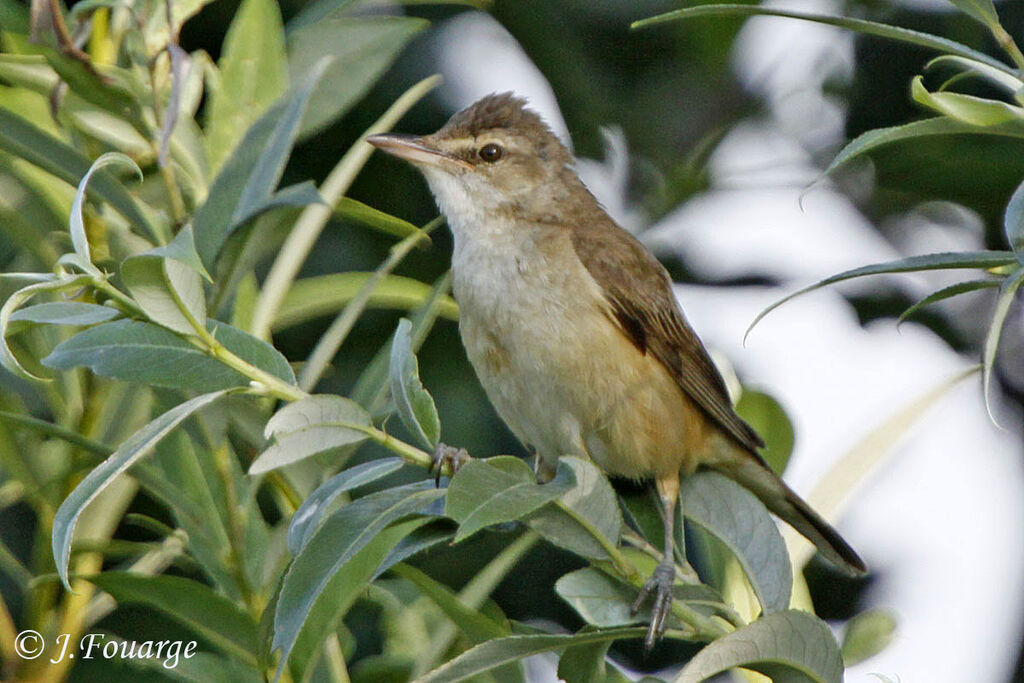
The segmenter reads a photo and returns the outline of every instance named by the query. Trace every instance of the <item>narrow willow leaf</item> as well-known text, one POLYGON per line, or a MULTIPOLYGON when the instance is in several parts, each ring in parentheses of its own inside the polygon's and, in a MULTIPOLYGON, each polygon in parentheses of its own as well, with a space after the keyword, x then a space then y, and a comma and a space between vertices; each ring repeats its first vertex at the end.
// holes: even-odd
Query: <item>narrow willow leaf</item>
POLYGON ((895 635, 897 627, 897 619, 895 614, 889 610, 876 608, 858 614, 847 623, 842 642, 842 655, 844 663, 847 667, 854 666, 876 655, 886 648, 892 641, 895 635))
POLYGON ((948 117, 974 126, 987 127, 1014 122, 1024 125, 1024 108, 1012 105, 1001 101, 952 92, 929 92, 924 85, 922 76, 917 76, 912 80, 911 89, 912 97, 915 101, 948 117))
POLYGON ((131 158, 123 154, 115 152, 109 152, 100 156, 91 166, 79 182, 70 212, 70 231, 72 243, 75 251, 84 262, 91 264, 91 258, 87 235, 85 229, 83 215, 83 206, 86 189, 93 174, 106 166, 121 164, 127 166, 135 171, 141 179, 143 175, 141 170, 131 158))
POLYGON ((289 71, 294 82, 308 73, 312 67, 326 57, 331 59, 321 86, 314 92, 302 125, 301 135, 305 137, 322 129, 338 118, 363 97, 370 87, 385 71, 412 37, 427 26, 428 22, 419 18, 399 16, 380 16, 366 17, 340 13, 333 13, 314 23, 289 24, 287 32, 289 71))
POLYGON ((234 220, 235 224, 241 225, 274 208, 289 207, 302 207, 314 204, 327 204, 312 181, 304 181, 279 190, 258 204, 250 206, 247 213, 237 216, 234 220))
POLYGON ((959 9, 983 25, 990 28, 999 25, 999 18, 992 0, 948 0, 959 9))
MULTIPOLYGON (((278 315, 274 321, 274 331, 284 329, 321 317, 336 314, 358 293, 367 280, 374 275, 369 272, 344 272, 304 278, 294 281, 282 302, 278 315)), ((368 308, 390 308, 402 310, 411 310, 429 301, 433 293, 431 286, 416 279, 388 274, 378 282, 367 304, 368 308)), ((450 296, 442 295, 438 303, 438 314, 449 320, 458 320, 458 306, 450 296)))
POLYGON ((196 327, 203 328, 206 324, 205 298, 200 273, 174 259, 150 255, 140 255, 129 258, 122 264, 121 273, 125 285, 138 305, 152 321, 178 333, 186 335, 197 335, 196 327))
POLYGON ((244 0, 239 6, 225 36, 219 61, 220 87, 211 91, 206 120, 206 144, 212 169, 216 172, 233 151, 250 125, 268 109, 287 89, 288 78, 283 25, 279 4, 271 0, 244 0))
POLYGON ((510 521, 518 520, 565 493, 572 487, 572 482, 565 479, 553 481, 543 485, 537 484, 528 466, 516 457, 505 456, 486 460, 473 460, 461 467, 449 483, 446 513, 461 524, 454 542, 464 540, 485 527, 510 521))
POLYGON ((450 543, 454 536, 454 531, 446 520, 428 523, 417 529, 401 540, 389 553, 376 570, 370 580, 374 580, 397 564, 411 558, 421 552, 440 545, 450 543))
POLYGON ((313 90, 325 70, 326 63, 318 63, 305 74, 303 79, 260 117, 249 129, 215 179, 206 202, 197 210, 193 224, 196 248, 204 264, 210 267, 228 235, 240 224, 240 220, 250 216, 270 199, 280 179, 296 138, 302 118, 313 90))
POLYGON ((790 558, 780 532, 764 506, 753 494, 721 474, 711 471, 702 471, 684 479, 680 492, 680 499, 684 515, 723 542, 736 557, 743 569, 765 613, 780 612, 789 606, 793 578, 790 558))
MULTIPOLYGON (((0 149, 33 164, 72 185, 76 185, 89 170, 92 162, 73 147, 52 136, 6 108, 0 107, 0 149)), ((92 180, 90 193, 107 201, 134 226, 153 236, 154 229, 133 198, 115 178, 101 170, 92 180)))
POLYGON ((454 683, 472 678, 506 664, 534 655, 582 645, 626 639, 641 638, 646 634, 646 627, 627 627, 597 631, 583 632, 572 635, 553 635, 545 634, 508 636, 491 640, 476 646, 425 675, 416 679, 415 683, 454 683))
MULTIPOLYGON (((374 208, 349 197, 343 197, 334 208, 336 215, 347 220, 371 227, 385 234, 400 238, 405 238, 421 232, 416 225, 402 219, 374 208)), ((424 235, 422 239, 422 244, 428 247, 431 243, 429 236, 424 235)))
POLYGON ((961 282, 938 290, 918 301, 903 312, 897 320, 897 325, 901 324, 908 318, 924 307, 960 294, 987 288, 994 288, 1000 286, 1000 281, 993 279, 976 280, 961 282))
POLYGON ((89 581, 104 590, 120 603, 143 604, 157 609, 168 617, 190 629, 227 654, 238 657, 251 665, 256 665, 256 623, 230 600, 204 584, 177 576, 150 576, 118 571, 112 571, 89 577, 89 581))
POLYGON ((258 475, 314 456, 328 453, 344 447, 361 443, 369 438, 368 434, 344 425, 314 425, 276 437, 274 443, 264 450, 252 464, 247 472, 251 475, 258 475))
POLYGON ((185 77, 191 60, 189 55, 177 43, 171 42, 166 48, 170 61, 171 90, 167 104, 164 110, 159 141, 158 162, 161 167, 166 167, 170 142, 178 122, 185 77))
POLYGON ((1016 76, 982 62, 952 55, 943 55, 930 61, 924 68, 929 71, 937 67, 949 65, 962 71, 979 76, 991 84, 998 86, 1010 95, 1016 94, 1024 85, 1024 81, 1016 76))
POLYGON ((399 323, 392 342, 390 360, 390 383, 392 395, 403 423, 418 440, 430 449, 436 448, 440 439, 440 423, 436 407, 432 398, 423 386, 420 380, 417 360, 412 350, 410 333, 412 325, 409 320, 403 318, 399 323))
POLYGON ((319 454, 366 441, 368 435, 366 429, 371 426, 370 416, 363 408, 351 400, 331 395, 318 395, 297 401, 285 406, 268 421, 265 430, 265 437, 274 441, 249 467, 249 475, 259 474, 319 454))
POLYGON ((1022 182, 1014 192, 1007 206, 1004 217, 1004 231, 1007 241, 1016 254, 1019 261, 1024 265, 1024 182, 1022 182))
POLYGON ((841 683, 843 676, 843 664, 838 645, 827 625, 812 615, 793 610, 768 615, 712 642, 696 654, 681 671, 673 683, 698 683, 736 667, 743 667, 764 673, 779 683, 841 683))
MULTIPOLYGON (((117 320, 90 328, 61 343, 42 361, 45 366, 60 370, 85 365, 98 375, 169 388, 208 391, 249 385, 249 379, 212 357, 203 350, 170 331, 150 323, 128 320, 117 320)), ((211 321, 207 328, 226 348, 244 360, 290 383, 294 383, 294 376, 285 358, 264 342, 222 323, 211 321)))
POLYGON ((986 407, 990 420, 998 426, 991 404, 991 380, 1003 326, 1016 293, 1024 281, 1024 267, 1011 275, 1003 282, 985 341, 982 358, 983 372, 983 389, 986 407))
POLYGON ((284 578, 275 614, 273 648, 281 650, 280 663, 275 680, 279 678, 291 655, 292 649, 318 599, 334 577, 353 557, 391 524, 405 517, 419 513, 431 503, 444 495, 444 490, 432 488, 432 482, 419 482, 413 485, 394 488, 364 497, 348 505, 325 520, 292 563, 284 578))
POLYGON ((634 22, 630 28, 637 29, 669 21, 705 16, 727 16, 731 15, 748 16, 772 16, 797 19, 835 26, 865 34, 919 46, 985 63, 1012 75, 1014 71, 1011 67, 969 47, 946 38, 886 24, 847 17, 817 14, 752 5, 728 4, 711 4, 684 8, 634 22))
POLYGON ((334 424, 352 424, 362 426, 370 426, 370 417, 361 406, 350 399, 339 396, 338 395, 313 395, 301 400, 289 403, 272 416, 265 426, 264 435, 268 439, 275 436, 281 436, 307 427, 334 424))
POLYGON ((158 442, 193 413, 223 396, 226 391, 218 391, 199 396, 179 405, 164 413, 133 434, 107 459, 88 474, 62 503, 53 518, 52 547, 57 570, 63 584, 70 590, 68 567, 74 530, 81 513, 112 481, 139 460, 152 452, 158 442))
POLYGON ((108 321, 121 315, 120 311, 113 307, 79 302, 50 302, 26 307, 15 311, 9 318, 10 322, 25 321, 40 324, 54 324, 78 326, 86 326, 108 321))
POLYGON ((41 94, 48 93, 59 82, 60 78, 48 63, 43 55, 1 54, 0 59, 0 78, 12 85, 22 87, 41 94))
POLYGON ((287 540, 288 550, 293 556, 300 552, 314 532, 333 501, 342 493, 355 489, 378 480, 400 469, 404 463, 401 458, 395 457, 375 460, 344 470, 326 481, 307 497, 293 515, 288 529, 287 540))
POLYGON ((91 275, 81 275, 65 279, 44 281, 24 287, 11 294, 0 309, 0 360, 5 368, 21 378, 32 380, 44 380, 25 369, 14 355, 9 346, 6 339, 10 320, 15 311, 24 303, 40 292, 55 292, 79 288, 91 282, 91 275))
POLYGON ((493 639, 510 635, 510 628, 506 618, 500 622, 465 604, 455 592, 420 570, 408 565, 399 565, 394 568, 395 574, 413 583, 421 593, 439 607, 442 611, 474 645, 493 639))
POLYGON ((1001 267, 1015 263, 1016 259, 1012 252, 992 251, 979 251, 975 252, 961 252, 939 253, 907 257, 893 261, 869 265, 845 271, 829 277, 786 296, 760 312, 747 328, 744 339, 749 335, 751 330, 769 313, 793 298, 828 285, 847 280, 868 275, 950 269, 985 269, 1001 267))
POLYGON ((560 503, 570 510, 572 514, 554 505, 548 505, 540 508, 527 518, 528 525, 550 542, 585 557, 595 559, 609 559, 604 544, 595 535, 612 545, 617 544, 622 528, 622 515, 614 492, 606 477, 590 462, 576 457, 564 456, 559 460, 555 481, 567 480, 574 482, 574 486, 559 498, 560 503))

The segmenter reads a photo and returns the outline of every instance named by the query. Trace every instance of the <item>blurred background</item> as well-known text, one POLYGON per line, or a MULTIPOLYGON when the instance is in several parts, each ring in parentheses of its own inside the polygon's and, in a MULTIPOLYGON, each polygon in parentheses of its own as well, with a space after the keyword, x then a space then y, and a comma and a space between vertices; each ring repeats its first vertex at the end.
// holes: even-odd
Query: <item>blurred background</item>
MULTIPOLYGON (((802 494, 811 494, 830 465, 857 448, 879 456, 870 472, 836 500, 838 527, 873 569, 867 581, 845 581, 813 562, 806 575, 820 616, 840 619, 872 606, 893 610, 899 627, 888 650, 849 671, 847 681, 904 681, 1003 683, 1024 680, 1024 452, 1021 427, 1024 392, 1024 310, 1019 297, 1006 322, 993 398, 1000 430, 987 417, 978 374, 952 386, 949 381, 977 363, 996 294, 987 289, 932 306, 897 329, 896 316, 927 293, 956 281, 934 273, 860 280, 798 298, 767 317, 743 344, 744 331, 760 310, 785 295, 839 270, 913 254, 1005 247, 999 222, 1010 195, 1024 176, 1024 142, 974 136, 939 137, 885 148, 827 180, 821 173, 844 143, 866 130, 923 117, 909 97, 909 83, 931 56, 927 51, 784 18, 700 19, 629 31, 630 22, 678 7, 662 0, 496 0, 481 10, 457 4, 362 3, 359 12, 402 12, 431 20, 357 108, 297 148, 281 185, 325 175, 366 126, 413 82, 434 72, 444 74, 445 85, 402 120, 400 131, 426 134, 483 94, 511 90, 527 98, 578 156, 581 175, 614 217, 655 251, 676 279, 679 301, 705 342, 746 387, 774 397, 791 421, 796 445, 785 478, 802 494)), ((424 383, 438 402, 446 442, 480 455, 525 453, 489 406, 462 352, 455 323, 440 321, 419 355, 424 383)), ((987 33, 941 0, 787 1, 786 7, 864 17, 944 35, 994 54, 987 33)), ((582 563, 545 545, 526 558, 494 596, 510 618, 537 617, 571 631, 582 623, 550 588, 555 578, 582 563)), ((349 193, 358 200, 422 225, 437 214, 431 196, 415 170, 376 154, 349 193)), ((386 255, 392 241, 338 221, 328 227, 303 274, 373 269, 386 255)), ((398 312, 372 310, 361 318, 320 390, 345 394, 396 323, 398 312)), ((458 586, 506 541, 498 531, 429 555, 430 573, 458 586)), ((205 49, 215 58, 238 2, 217 0, 184 26, 181 41, 186 50, 205 49)), ((399 272, 431 283, 449 268, 450 237, 437 233, 433 249, 409 256, 399 272)), ((302 360, 330 322, 327 318, 279 333, 274 342, 291 360, 302 360)), ((680 655, 667 646, 646 659, 630 644, 614 648, 611 655, 635 672, 660 670, 680 655)), ((1024 1, 997 2, 1004 27, 1024 41, 1024 1)), ((106 628, 148 617, 128 609, 113 614, 106 628)), ((359 619, 373 619, 356 608, 347 619, 361 649, 359 619)), ((286 0, 281 5, 286 22, 308 3, 286 0)), ((554 680, 554 668, 536 664, 537 680, 554 680)), ((4 534, 17 540, 16 521, 6 515, 4 534)), ((89 667, 77 667, 72 680, 91 680, 89 667)))

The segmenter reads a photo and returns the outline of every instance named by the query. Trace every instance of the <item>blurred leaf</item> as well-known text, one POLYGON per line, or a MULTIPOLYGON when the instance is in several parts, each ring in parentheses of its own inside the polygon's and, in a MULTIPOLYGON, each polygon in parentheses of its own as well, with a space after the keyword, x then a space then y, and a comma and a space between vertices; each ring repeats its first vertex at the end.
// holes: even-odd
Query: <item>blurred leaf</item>
POLYGON ((150 453, 158 442, 193 413, 223 396, 226 391, 218 391, 196 397, 179 405, 164 413, 133 434, 107 459, 88 474, 65 499, 54 516, 52 531, 52 548, 58 574, 66 587, 71 590, 68 574, 68 564, 75 527, 82 512, 111 482, 137 461, 150 453))
POLYGON ((174 576, 147 576, 125 572, 111 571, 87 578, 121 603, 138 603, 152 607, 189 628, 223 651, 252 665, 256 665, 256 625, 250 617, 229 600, 205 585, 192 580, 174 576))
POLYGON ((700 471, 683 479, 680 495, 683 514, 724 543, 739 561, 765 613, 778 612, 788 608, 793 580, 791 562, 780 532, 764 506, 754 495, 735 482, 714 471, 700 471))
POLYGON ((855 616, 847 622, 843 638, 842 647, 842 655, 845 666, 852 667, 878 654, 888 646, 895 636, 897 625, 897 620, 893 612, 883 609, 870 609, 855 616))
POLYGON ((288 404, 272 417, 266 426, 265 434, 268 439, 273 437, 274 443, 260 454, 249 468, 249 475, 259 474, 322 453, 344 446, 362 442, 369 435, 358 427, 370 427, 370 416, 361 406, 346 398, 330 395, 316 395, 288 404))
POLYGON ((130 660, 132 665, 159 670, 159 675, 175 681, 183 681, 187 683, 265 683, 261 671, 239 660, 200 651, 193 653, 190 658, 181 657, 174 667, 165 667, 163 659, 140 659, 130 660))
POLYGON ((261 203, 253 206, 248 214, 237 217, 235 224, 240 225, 271 209, 285 207, 302 207, 314 204, 322 204, 326 203, 316 188, 315 184, 311 181, 305 181, 281 189, 261 203))
POLYGON ((444 613, 474 645, 511 634, 508 623, 500 624, 468 605, 464 604, 452 590, 418 569, 408 565, 399 564, 392 569, 395 574, 412 582, 421 593, 441 609, 444 613))
POLYGON ((417 18, 389 16, 354 16, 338 12, 333 12, 312 23, 289 22, 287 34, 289 69, 293 81, 298 80, 325 57, 332 57, 320 87, 315 90, 302 124, 301 135, 305 137, 323 129, 336 120, 364 96, 371 86, 391 64, 408 41, 418 32, 428 26, 428 21, 417 18))
POLYGON ((417 359, 412 350, 411 331, 412 323, 404 317, 399 323, 392 341, 390 360, 390 384, 392 396, 403 424, 422 443, 429 449, 437 448, 440 438, 440 423, 436 407, 432 398, 420 381, 417 359))
POLYGON ((991 27, 999 24, 999 18, 992 0, 948 0, 959 9, 986 27, 991 27))
POLYGON ((922 76, 916 76, 912 81, 911 90, 912 96, 915 101, 948 117, 971 125, 985 127, 1011 123, 1016 123, 1024 127, 1024 109, 1001 101, 952 92, 930 92, 924 87, 922 76))
POLYGON ((173 41, 167 44, 166 49, 170 62, 171 89, 163 115, 159 140, 158 163, 161 167, 166 166, 171 138, 176 129, 181 107, 184 82, 191 57, 178 45, 173 41))
POLYGON ((983 390, 986 408, 993 424, 998 424, 991 406, 990 399, 991 379, 1002 331, 1003 326, 1016 293, 1024 281, 1024 268, 1021 268, 1008 277, 1003 281, 986 337, 982 356, 983 376, 983 390))
POLYGON ((293 555, 297 555, 315 531, 331 504, 341 493, 355 489, 378 480, 400 469, 404 463, 401 458, 395 457, 375 460, 344 470, 326 481, 307 497, 293 515, 288 528, 287 543, 289 552, 293 555))
POLYGON ((24 368, 12 352, 6 340, 10 319, 19 306, 41 292, 57 292, 77 289, 91 282, 91 275, 82 275, 62 279, 50 279, 23 287, 9 296, 0 309, 0 361, 10 372, 24 379, 35 380, 44 379, 34 375, 24 368))
MULTIPOLYGON (((39 167, 72 185, 76 185, 89 170, 91 164, 89 159, 73 148, 7 109, 0 107, 0 149, 39 167)), ((105 200, 120 212, 131 224, 149 234, 154 234, 152 226, 136 204, 135 200, 115 178, 104 171, 99 171, 92 181, 90 192, 105 200)))
POLYGON ((270 200, 284 170, 310 97, 326 66, 322 61, 310 67, 302 79, 252 125, 216 177, 206 201, 196 212, 193 224, 196 248, 204 264, 210 268, 225 239, 246 218, 258 213, 270 200))
POLYGON ((637 29, 668 21, 705 16, 771 16, 797 19, 835 26, 862 33, 931 49, 990 65, 1012 75, 1015 71, 1005 64, 985 54, 946 38, 908 29, 850 17, 816 14, 751 5, 731 4, 711 4, 684 8, 634 22, 630 28, 637 29))
POLYGON ((977 251, 975 252, 960 252, 938 253, 907 257, 893 261, 869 265, 845 271, 829 277, 786 296, 767 307, 758 314, 748 327, 744 339, 767 314, 795 297, 834 283, 868 275, 950 269, 988 269, 1014 264, 1017 260, 1011 251, 977 251))
MULTIPOLYGON (((405 238, 421 232, 417 226, 407 221, 374 208, 349 197, 342 197, 335 207, 335 214, 339 217, 371 227, 385 234, 401 238, 405 238)), ((423 235, 422 244, 427 245, 432 244, 429 236, 423 235)))
POLYGON ((587 558, 596 559, 608 559, 608 555, 601 543, 594 538, 594 533, 601 535, 612 545, 616 544, 621 533, 622 519, 615 494, 605 476, 590 462, 571 456, 563 456, 560 460, 554 481, 575 481, 575 485, 559 499, 573 514, 552 505, 541 507, 527 519, 529 525, 551 543, 587 558), (586 528, 581 521, 591 528, 586 528))
POLYGON ((1014 95, 1024 86, 1024 82, 1019 77, 981 62, 951 55, 943 55, 930 61, 924 68, 929 71, 939 66, 950 65, 964 72, 979 76, 989 83, 998 86, 1010 95, 1014 95))
MULTIPOLYGON (((288 290, 274 323, 274 330, 284 329, 320 317, 336 313, 350 301, 373 274, 366 272, 344 272, 304 278, 295 281, 288 290)), ((428 285, 412 278, 394 275, 387 275, 378 282, 370 298, 368 307, 390 308, 410 310, 430 300, 433 289, 428 285)), ((442 295, 438 303, 438 314, 450 320, 458 320, 458 306, 450 296, 442 295)))
POLYGON ((107 321, 117 317, 122 314, 116 308, 94 304, 78 302, 50 302, 26 307, 15 311, 9 318, 10 322, 25 321, 40 324, 55 324, 79 326, 91 325, 107 321))
POLYGON ((84 100, 131 123, 133 127, 141 133, 146 134, 148 126, 143 119, 136 93, 133 93, 130 83, 132 76, 130 72, 108 65, 94 65, 90 68, 80 61, 49 48, 44 48, 45 59, 71 91, 84 100))
POLYGON ((607 660, 607 654, 611 641, 601 642, 567 648, 559 659, 557 672, 558 678, 566 683, 627 683, 631 680, 619 671, 614 665, 610 666, 607 660))
POLYGON ((1014 192, 1007 206, 1004 218, 1004 230, 1008 243, 1017 255, 1018 260, 1024 265, 1024 182, 1022 182, 1014 192))
POLYGON ((446 514, 461 524, 453 542, 458 543, 485 527, 519 519, 568 491, 572 485, 568 480, 558 480, 542 485, 535 483, 533 474, 524 462, 511 456, 501 456, 485 460, 472 460, 458 470, 449 484, 446 505, 446 514))
POLYGON ((271 0, 242 0, 225 37, 218 66, 220 73, 221 86, 211 90, 206 119, 206 146, 212 171, 217 172, 235 148, 245 132, 278 98, 288 87, 287 59, 284 42, 284 33, 279 4, 271 0))
MULTIPOLYGON (((143 176, 142 171, 131 158, 123 154, 115 152, 109 152, 100 156, 90 167, 78 185, 71 209, 69 227, 72 243, 75 251, 84 262, 91 265, 91 258, 88 240, 84 224, 83 211, 83 205, 86 189, 93 174, 106 166, 117 164, 122 164, 135 170, 141 180, 143 176)), ((94 267, 93 271, 98 272, 94 267)))
POLYGON ((13 32, 24 35, 29 33, 29 20, 28 9, 24 4, 14 0, 0 0, 0 26, 3 26, 5 31, 13 32))
POLYGON ((987 288, 994 288, 1000 286, 1000 280, 986 279, 961 282, 938 290, 918 301, 903 312, 897 320, 898 326, 909 317, 924 307, 960 294, 987 288))
POLYGON ((0 54, 0 78, 12 85, 26 88, 41 94, 49 93, 61 79, 48 63, 43 55, 0 54))
POLYGON ((765 393, 748 389, 744 389, 736 406, 736 410, 745 421, 753 427, 767 444, 760 453, 774 472, 781 476, 785 469, 794 447, 795 437, 792 423, 782 406, 771 396, 765 393))
MULTIPOLYGON (((96 374, 128 381, 139 382, 161 387, 207 391, 248 385, 249 379, 212 357, 203 350, 170 331, 150 323, 128 320, 119 320, 92 327, 61 343, 42 361, 44 365, 59 370, 88 365, 96 374)), ((226 348, 244 360, 290 383, 295 381, 286 360, 271 346, 225 324, 210 320, 207 328, 226 348)))
POLYGON ((517 635, 494 639, 476 646, 425 675, 417 679, 415 683, 453 683, 466 680, 508 663, 541 653, 561 650, 565 648, 624 639, 641 638, 646 634, 646 627, 626 627, 596 631, 582 632, 572 635, 551 635, 547 634, 517 635))
POLYGON ((444 490, 429 488, 433 482, 418 482, 412 485, 393 488, 358 499, 326 519, 296 557, 284 578, 275 616, 273 648, 281 650, 280 664, 275 679, 279 678, 290 657, 294 645, 321 594, 331 582, 332 578, 362 549, 390 525, 400 519, 420 512, 431 503, 444 495, 444 490))

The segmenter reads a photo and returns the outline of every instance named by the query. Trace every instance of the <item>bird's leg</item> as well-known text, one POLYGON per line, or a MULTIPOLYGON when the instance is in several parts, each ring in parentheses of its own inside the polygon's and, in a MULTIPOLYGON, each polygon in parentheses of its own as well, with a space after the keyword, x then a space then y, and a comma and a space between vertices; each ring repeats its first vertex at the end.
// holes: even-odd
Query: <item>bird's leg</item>
POLYGON ((435 485, 439 487, 442 474, 446 465, 450 470, 450 476, 454 476, 458 469, 470 461, 471 457, 465 449, 449 446, 443 443, 439 443, 433 454, 433 462, 429 471, 435 475, 435 485))
POLYGON ((649 596, 654 593, 654 600, 652 608, 650 626, 644 642, 646 651, 650 651, 665 632, 673 598, 672 591, 675 578, 675 568, 674 555, 675 535, 674 531, 675 511, 679 488, 679 477, 677 473, 656 479, 657 490, 663 506, 664 518, 664 547, 663 558, 653 572, 650 578, 644 585, 632 606, 632 613, 637 613, 649 596))

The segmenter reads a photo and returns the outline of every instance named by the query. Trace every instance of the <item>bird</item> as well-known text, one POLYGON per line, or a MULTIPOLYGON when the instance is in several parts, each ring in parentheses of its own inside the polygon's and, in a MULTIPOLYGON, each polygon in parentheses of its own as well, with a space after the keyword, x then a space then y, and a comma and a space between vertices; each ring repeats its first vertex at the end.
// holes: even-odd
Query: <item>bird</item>
POLYGON ((724 380, 677 302, 667 270, 643 244, 611 218, 577 175, 573 155, 525 100, 508 92, 489 95, 453 115, 437 132, 428 135, 378 134, 366 138, 375 148, 411 163, 424 177, 453 235, 452 290, 460 309, 459 330, 466 354, 491 404, 516 437, 536 453, 536 476, 541 484, 553 478, 560 455, 584 457, 612 476, 654 481, 664 514, 664 555, 632 605, 635 612, 653 596, 652 616, 644 643, 648 650, 665 634, 674 580, 674 520, 681 479, 702 467, 717 470, 752 492, 766 507, 811 541, 827 560, 852 576, 866 573, 866 565, 840 534, 774 473, 759 453, 765 442, 734 410, 724 380))

